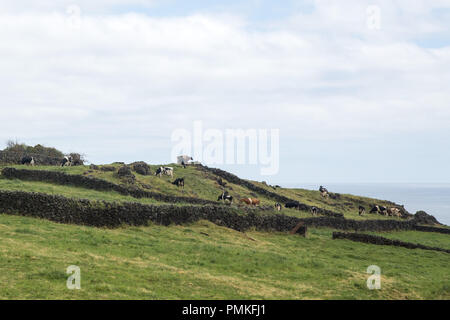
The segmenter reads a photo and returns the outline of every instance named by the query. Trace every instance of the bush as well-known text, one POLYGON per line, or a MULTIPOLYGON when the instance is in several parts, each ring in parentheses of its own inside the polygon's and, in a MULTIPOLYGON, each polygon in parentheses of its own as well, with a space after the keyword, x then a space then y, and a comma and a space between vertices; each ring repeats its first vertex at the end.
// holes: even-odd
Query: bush
POLYGON ((34 157, 37 164, 42 165, 58 165, 64 156, 62 152, 54 148, 50 148, 39 144, 33 147, 22 143, 12 141, 8 141, 7 146, 4 150, 0 151, 0 163, 22 164, 21 163, 22 158, 26 156, 30 156, 34 157))
POLYGON ((135 162, 131 164, 133 171, 134 171, 139 174, 144 175, 150 175, 151 173, 150 167, 144 162, 142 161, 138 162, 135 162))
POLYGON ((70 157, 72 157, 72 165, 76 166, 83 165, 84 165, 84 157, 81 155, 77 153, 70 153, 70 157))
POLYGON ((131 170, 128 166, 121 166, 117 172, 117 176, 125 182, 130 184, 134 184, 135 182, 135 177, 131 170))

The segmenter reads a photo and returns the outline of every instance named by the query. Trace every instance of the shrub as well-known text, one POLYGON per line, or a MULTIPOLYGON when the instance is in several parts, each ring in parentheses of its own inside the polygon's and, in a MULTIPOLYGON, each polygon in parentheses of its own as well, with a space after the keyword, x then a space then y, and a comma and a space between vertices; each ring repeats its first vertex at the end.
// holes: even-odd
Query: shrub
POLYGON ((150 167, 144 162, 142 161, 138 162, 135 162, 131 164, 132 169, 137 173, 143 175, 150 175, 151 173, 150 167))

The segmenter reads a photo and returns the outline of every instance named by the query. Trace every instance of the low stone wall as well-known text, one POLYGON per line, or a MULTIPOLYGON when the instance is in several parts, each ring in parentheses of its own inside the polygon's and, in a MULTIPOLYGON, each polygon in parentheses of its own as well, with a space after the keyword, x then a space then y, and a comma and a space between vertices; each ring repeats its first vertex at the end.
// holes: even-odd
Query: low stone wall
POLYGON ((240 231, 244 231, 250 228, 261 230, 286 232, 291 230, 301 222, 306 226, 317 227, 327 227, 344 230, 376 231, 409 230, 414 228, 414 224, 410 221, 378 220, 358 221, 332 217, 315 217, 302 219, 280 214, 269 214, 263 213, 257 209, 247 209, 245 214, 241 213, 235 208, 227 206, 213 205, 198 206, 194 205, 179 206, 171 205, 146 205, 138 203, 119 203, 66 198, 65 197, 46 194, 17 191, 0 191, 0 212, 42 218, 61 223, 75 224, 102 227, 116 227, 122 224, 135 225, 145 225, 150 221, 163 225, 188 223, 204 219, 219 225, 240 231))
POLYGON ((353 241, 379 245, 386 245, 393 246, 402 247, 410 249, 418 249, 431 250, 443 252, 450 253, 450 250, 436 247, 432 247, 419 244, 410 243, 397 240, 388 239, 383 237, 365 234, 351 233, 333 232, 333 239, 345 239, 353 241))
POLYGON ((69 185, 100 191, 114 191, 124 195, 128 195, 137 198, 151 198, 162 202, 173 203, 208 204, 215 205, 219 203, 212 201, 203 199, 188 197, 181 197, 168 195, 139 189, 117 184, 104 180, 96 178, 79 175, 72 175, 61 172, 54 171, 36 170, 18 169, 7 167, 2 170, 2 175, 9 179, 17 179, 29 181, 37 181, 48 182, 63 185, 69 185))
MULTIPOLYGON (((289 202, 295 202, 299 204, 298 206, 299 210, 307 211, 311 210, 312 206, 302 203, 296 200, 291 199, 273 192, 269 191, 254 184, 246 180, 240 178, 235 175, 223 170, 216 168, 210 168, 206 166, 201 165, 197 165, 198 169, 214 174, 230 182, 244 187, 266 197, 285 204, 289 202)), ((318 208, 318 213, 324 215, 332 217, 343 217, 343 214, 322 208, 318 208)))
POLYGON ((413 228, 415 228, 415 230, 425 232, 433 232, 446 234, 450 234, 450 229, 436 227, 424 226, 417 225, 413 228))

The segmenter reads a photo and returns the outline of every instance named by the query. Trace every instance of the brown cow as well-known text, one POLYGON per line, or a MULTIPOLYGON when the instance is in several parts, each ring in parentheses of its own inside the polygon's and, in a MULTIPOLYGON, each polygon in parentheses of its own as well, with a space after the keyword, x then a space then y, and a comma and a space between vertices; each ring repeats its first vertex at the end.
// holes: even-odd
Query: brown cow
POLYGON ((248 205, 253 205, 255 206, 260 204, 260 200, 259 200, 255 198, 244 198, 240 199, 241 204, 243 202, 247 204, 248 205))
POLYGON ((401 213, 399 209, 394 207, 390 208, 388 208, 387 211, 388 215, 391 216, 401 217, 401 213))

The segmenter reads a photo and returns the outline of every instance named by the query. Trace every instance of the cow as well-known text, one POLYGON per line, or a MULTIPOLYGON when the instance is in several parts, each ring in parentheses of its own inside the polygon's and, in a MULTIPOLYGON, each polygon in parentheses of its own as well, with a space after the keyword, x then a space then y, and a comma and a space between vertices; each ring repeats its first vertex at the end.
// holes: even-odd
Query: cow
POLYGON ((311 208, 311 212, 314 216, 317 215, 318 211, 318 208, 314 206, 312 207, 311 208))
POLYGON ((319 192, 320 192, 322 197, 324 198, 328 198, 329 197, 329 193, 327 189, 325 187, 321 186, 319 188, 319 192))
POLYGON ((384 206, 376 205, 374 206, 373 206, 371 210, 370 209, 369 213, 373 213, 385 215, 387 216, 388 214, 387 208, 384 206))
POLYGON ((282 207, 280 203, 276 203, 275 205, 275 209, 278 211, 281 211, 282 209, 282 207))
POLYGON ((232 196, 228 194, 229 193, 225 191, 218 197, 217 201, 223 201, 227 200, 231 203, 233 202, 233 198, 232 196))
POLYGON ((241 200, 240 198, 240 203, 244 203, 248 205, 251 205, 256 206, 260 204, 260 200, 255 198, 242 198, 241 200))
POLYGON ((65 156, 61 161, 61 167, 68 166, 72 166, 73 162, 73 158, 70 156, 65 156))
POLYGON ((366 208, 360 205, 359 208, 359 216, 363 215, 364 214, 366 209, 364 209, 366 208))
POLYGON ((370 213, 379 213, 380 211, 380 207, 378 205, 374 205, 369 212, 370 213))
POLYGON ((400 209, 393 207, 392 208, 388 208, 387 211, 388 215, 391 216, 401 217, 402 216, 401 213, 400 209))
POLYGON ((285 204, 285 208, 294 208, 299 209, 300 204, 297 202, 288 202, 285 204))
POLYGON ((34 157, 28 156, 26 156, 21 159, 21 164, 24 165, 29 165, 34 166, 36 162, 34 157))
POLYGON ((171 167, 160 167, 156 170, 155 175, 156 177, 158 174, 160 178, 162 174, 167 175, 168 175, 172 177, 173 179, 173 168, 171 167))
POLYGON ((178 187, 183 187, 184 189, 184 177, 182 178, 178 178, 173 182, 171 183, 177 186, 178 187))
POLYGON ((388 212, 386 207, 384 206, 379 206, 380 210, 380 214, 382 214, 386 216, 388 215, 388 212))

